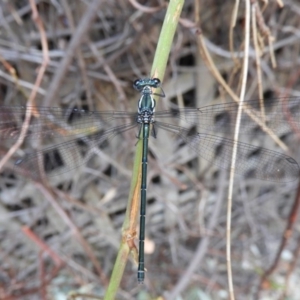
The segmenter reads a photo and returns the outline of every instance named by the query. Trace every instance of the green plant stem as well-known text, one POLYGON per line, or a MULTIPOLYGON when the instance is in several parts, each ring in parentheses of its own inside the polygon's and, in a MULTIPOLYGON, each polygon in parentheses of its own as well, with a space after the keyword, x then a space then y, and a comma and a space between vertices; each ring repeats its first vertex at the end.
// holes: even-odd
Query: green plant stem
POLYGON ((152 67, 151 72, 151 76, 154 78, 158 78, 163 81, 164 76, 169 54, 171 50, 173 40, 180 16, 184 2, 184 0, 170 0, 168 8, 165 17, 161 32, 157 46, 152 67))
MULTIPOLYGON (((140 190, 141 174, 142 143, 140 139, 137 144, 130 190, 125 218, 122 229, 122 240, 111 278, 104 300, 114 299, 121 281, 128 257, 129 252, 131 251, 134 259, 137 263, 137 248, 135 247, 134 240, 136 236, 136 229, 138 220, 139 212, 140 190)), ((163 80, 169 55, 171 49, 174 36, 184 2, 184 0, 171 0, 169 3, 162 28, 156 50, 151 72, 151 76, 163 80)))

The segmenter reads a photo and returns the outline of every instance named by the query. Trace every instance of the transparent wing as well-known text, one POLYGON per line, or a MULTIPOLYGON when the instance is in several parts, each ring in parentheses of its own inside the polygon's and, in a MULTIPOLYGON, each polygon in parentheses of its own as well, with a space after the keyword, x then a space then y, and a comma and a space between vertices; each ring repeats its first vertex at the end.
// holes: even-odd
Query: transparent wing
MULTIPOLYGON (((263 148, 259 148, 245 143, 237 142, 236 170, 236 173, 249 177, 276 182, 289 182, 298 178, 299 174, 299 164, 292 158, 283 154, 263 148)), ((233 147, 236 143, 232 140, 217 136, 201 133, 190 135, 187 129, 173 125, 159 122, 155 122, 155 126, 174 133, 184 141, 197 153, 204 159, 216 165, 221 168, 230 169, 233 147)))
POLYGON ((34 139, 39 138, 46 138, 58 135, 67 138, 73 138, 92 134, 111 126, 121 119, 125 121, 127 119, 131 121, 135 120, 136 113, 117 111, 104 111, 106 112, 89 111, 81 109, 64 109, 56 107, 51 107, 33 106, 29 107, 23 106, 0 106, 0 140, 9 139, 16 140, 19 136, 22 128, 25 115, 27 109, 31 110, 32 116, 26 136, 34 139))
POLYGON ((98 147, 104 142, 106 142, 116 135, 133 128, 137 126, 137 122, 131 122, 131 123, 118 126, 107 130, 103 132, 99 132, 87 138, 80 139, 85 143, 85 154, 83 157, 75 139, 71 140, 30 153, 21 158, 15 159, 14 164, 14 168, 17 168, 20 173, 35 180, 39 180, 41 172, 40 171, 42 166, 49 177, 56 176, 60 174, 68 172, 73 169, 77 168, 84 163, 90 158, 89 154, 91 149, 98 147))
MULTIPOLYGON (((243 112, 240 130, 241 133, 249 133, 259 127, 245 111, 248 110, 255 115, 261 120, 265 120, 266 125, 276 133, 279 134, 283 134, 289 131, 291 124, 300 130, 300 97, 296 98, 289 98, 269 99, 265 104, 265 118, 260 110, 259 101, 257 100, 251 100, 243 102, 243 112), (288 123, 285 111, 286 109, 290 112, 289 122, 288 123)), ((212 105, 194 109, 192 108, 188 108, 156 112, 155 117, 158 120, 164 120, 168 118, 179 118, 191 124, 198 125, 198 129, 202 131, 230 133, 234 131, 238 106, 236 102, 231 102, 222 104, 212 105)))

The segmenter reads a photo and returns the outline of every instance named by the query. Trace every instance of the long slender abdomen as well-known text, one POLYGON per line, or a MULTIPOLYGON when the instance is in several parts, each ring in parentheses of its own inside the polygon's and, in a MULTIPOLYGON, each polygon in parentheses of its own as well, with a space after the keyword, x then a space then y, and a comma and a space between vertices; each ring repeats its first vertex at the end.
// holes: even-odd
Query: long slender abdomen
POLYGON ((143 151, 142 160, 142 170, 141 191, 141 195, 140 218, 140 223, 139 246, 139 256, 138 277, 137 275, 138 279, 139 282, 143 282, 145 277, 144 272, 144 251, 145 229, 145 217, 146 213, 147 185, 147 158, 148 150, 149 128, 149 124, 142 124, 143 151))

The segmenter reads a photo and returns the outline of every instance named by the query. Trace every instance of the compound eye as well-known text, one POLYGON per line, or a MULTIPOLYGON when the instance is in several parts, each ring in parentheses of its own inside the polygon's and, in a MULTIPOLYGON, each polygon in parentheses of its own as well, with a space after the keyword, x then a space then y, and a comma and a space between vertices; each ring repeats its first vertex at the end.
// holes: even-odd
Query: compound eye
POLYGON ((153 81, 156 87, 158 87, 160 84, 161 83, 160 79, 156 78, 153 78, 153 81))
POLYGON ((141 88, 140 83, 141 85, 141 81, 142 80, 138 79, 133 82, 133 86, 136 90, 140 90, 141 88))

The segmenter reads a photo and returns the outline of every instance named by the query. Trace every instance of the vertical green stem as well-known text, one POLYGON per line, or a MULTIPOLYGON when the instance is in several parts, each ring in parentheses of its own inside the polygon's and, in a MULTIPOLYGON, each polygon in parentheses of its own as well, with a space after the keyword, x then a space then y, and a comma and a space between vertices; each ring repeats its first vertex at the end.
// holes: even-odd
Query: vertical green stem
MULTIPOLYGON (((118 255, 107 291, 104 299, 114 299, 123 274, 128 257, 129 250, 130 252, 131 250, 135 260, 137 261, 137 251, 133 241, 136 235, 136 231, 138 216, 139 198, 140 194, 141 176, 141 163, 142 159, 143 143, 139 140, 136 147, 136 153, 134 161, 133 171, 130 190, 125 218, 122 229, 122 241, 119 250, 118 255), (125 242, 129 246, 124 246, 125 242)), ((151 72, 151 76, 163 80, 168 59, 171 49, 174 36, 182 9, 185 0, 170 0, 165 17, 155 54, 151 72)))

